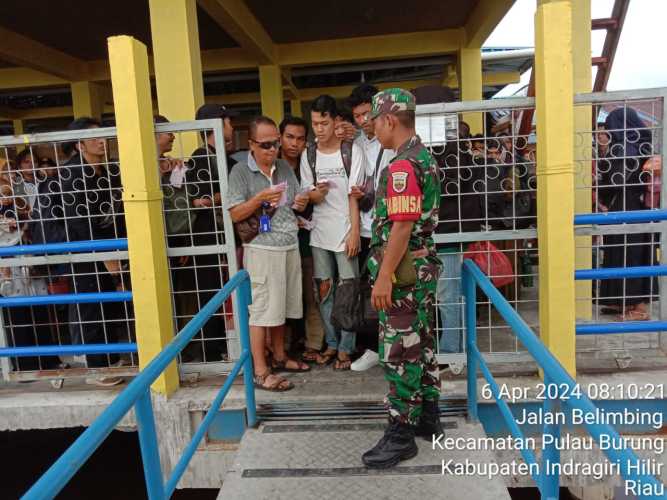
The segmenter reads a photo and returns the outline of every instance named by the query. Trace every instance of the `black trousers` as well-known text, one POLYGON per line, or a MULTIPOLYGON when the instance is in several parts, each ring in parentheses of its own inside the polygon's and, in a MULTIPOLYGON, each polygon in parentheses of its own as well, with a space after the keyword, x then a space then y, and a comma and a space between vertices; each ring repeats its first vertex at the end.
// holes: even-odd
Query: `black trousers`
MULTIPOLYGON (((10 341, 15 347, 42 346, 57 344, 52 337, 49 322, 48 306, 28 307, 7 308, 4 312, 5 329, 9 333, 10 341)), ((15 370, 28 371, 57 368, 60 363, 60 358, 56 356, 34 357, 25 357, 13 358, 13 366, 15 370)))
MULTIPOLYGON (((357 334, 357 343, 358 349, 362 351, 368 349, 377 352, 378 348, 379 336, 378 332, 369 333, 365 332, 362 334, 357 334)), ((371 239, 369 238, 361 237, 361 243, 359 257, 360 275, 364 275, 367 271, 364 267, 370 252, 370 245, 371 239)))
MULTIPOLYGON (((91 303, 89 304, 70 304, 68 309, 70 332, 73 344, 101 344, 118 342, 119 332, 125 332, 124 338, 129 340, 129 333, 123 311, 124 307, 122 303, 91 303)), ((73 265, 75 275, 73 280, 75 293, 114 292, 116 288, 111 276, 107 274, 102 262, 96 264, 86 263, 73 265), (78 274, 92 272, 97 268, 98 274, 78 274)), ((88 367, 106 367, 119 361, 118 354, 96 354, 86 356, 88 367)))

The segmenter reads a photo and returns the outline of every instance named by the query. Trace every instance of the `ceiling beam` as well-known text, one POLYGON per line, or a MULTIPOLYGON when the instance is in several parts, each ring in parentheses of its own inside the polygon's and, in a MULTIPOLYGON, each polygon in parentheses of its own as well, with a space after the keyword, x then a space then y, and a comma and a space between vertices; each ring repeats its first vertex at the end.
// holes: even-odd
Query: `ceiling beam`
POLYGON ((87 75, 87 65, 85 61, 76 58, 59 50, 52 48, 13 31, 0 27, 0 59, 10 62, 19 66, 23 66, 61 78, 74 81, 85 80, 87 75))
POLYGON ((254 57, 259 65, 276 64, 276 46, 264 28, 243 0, 198 0, 198 3, 221 28, 244 49, 254 57))
MULTIPOLYGON (((277 63, 281 68, 285 81, 287 68, 294 66, 326 65, 374 60, 387 60, 414 57, 425 57, 452 53, 456 52, 463 37, 463 31, 459 29, 352 38, 291 44, 277 44, 278 56, 277 63)), ((202 50, 202 69, 204 73, 245 71, 258 68, 257 60, 245 49, 241 48, 202 50)), ((58 86, 68 85, 69 79, 61 78, 30 68, 0 68, 0 89, 7 89, 58 86)), ((108 81, 110 77, 108 61, 104 60, 88 61, 86 77, 82 80, 95 81, 108 81)), ((153 62, 149 61, 151 75, 153 62)))
POLYGON ((494 86, 507 85, 516 83, 520 83, 521 73, 517 71, 509 71, 507 72, 484 72, 482 75, 482 82, 484 86, 494 86))
POLYGON ((61 78, 39 71, 29 68, 21 67, 0 68, 0 88, 4 90, 21 89, 36 87, 65 86, 69 83, 66 79, 61 78))
POLYGON ((373 61, 414 57, 425 57, 453 53, 457 51, 464 35, 463 30, 458 29, 430 31, 361 37, 283 44, 278 45, 278 61, 280 65, 285 67, 335 64, 369 60, 373 61))
POLYGON ((489 36, 514 4, 515 0, 479 0, 473 10, 468 16, 467 22, 464 27, 466 35, 465 47, 469 48, 480 48, 489 36))
MULTIPOLYGON (((37 119, 73 116, 72 108, 68 106, 60 107, 37 108, 26 110, 19 110, 6 107, 0 107, 0 117, 7 119, 37 119)), ((302 101, 313 101, 318 95, 329 94, 336 98, 347 98, 357 84, 343 86, 297 89, 302 101)), ((206 102, 230 105, 238 105, 260 103, 260 92, 248 92, 246 93, 236 93, 221 95, 205 96, 206 102)), ((520 78, 520 72, 484 72, 483 77, 483 85, 488 86, 496 86, 518 82, 520 78)), ((400 87, 411 89, 427 85, 438 85, 442 83, 442 79, 422 79, 418 80, 385 82, 374 84, 381 89, 400 87)), ((113 113, 112 101, 108 88, 103 89, 105 100, 104 113, 113 113)), ((453 81, 450 88, 458 88, 458 81, 453 81)), ((285 88, 285 99, 290 100, 289 93, 285 88)))
POLYGON ((258 66, 257 61, 245 49, 239 48, 229 48, 225 49, 215 49, 202 51, 202 69, 204 73, 211 72, 225 72, 242 71, 252 69, 257 70, 258 66))
MULTIPOLYGON (((238 43, 241 49, 254 58, 256 65, 278 65, 277 58, 278 48, 260 22, 248 7, 244 0, 198 0, 198 3, 225 32, 238 43)), ((281 68, 281 72, 283 83, 291 98, 299 99, 298 91, 291 78, 288 68, 281 68)), ((205 67, 204 60, 201 64, 205 67)))
POLYGON ((20 119, 20 110, 15 109, 4 105, 0 105, 0 119, 7 120, 11 120, 20 119))
POLYGON ((292 79, 291 68, 282 68, 281 71, 283 83, 283 89, 287 94, 288 99, 299 99, 301 98, 299 90, 294 83, 292 79))

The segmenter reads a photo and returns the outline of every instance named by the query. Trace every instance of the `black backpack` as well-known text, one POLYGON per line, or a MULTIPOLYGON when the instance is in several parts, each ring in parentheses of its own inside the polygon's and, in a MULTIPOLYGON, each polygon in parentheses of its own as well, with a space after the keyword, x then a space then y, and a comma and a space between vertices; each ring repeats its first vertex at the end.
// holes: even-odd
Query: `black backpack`
MULTIPOLYGON (((349 178, 351 168, 353 141, 341 141, 340 151, 346 174, 349 178)), ((306 152, 309 165, 310 166, 313 178, 313 184, 317 183, 316 167, 317 149, 317 144, 314 142, 308 144, 306 152)))

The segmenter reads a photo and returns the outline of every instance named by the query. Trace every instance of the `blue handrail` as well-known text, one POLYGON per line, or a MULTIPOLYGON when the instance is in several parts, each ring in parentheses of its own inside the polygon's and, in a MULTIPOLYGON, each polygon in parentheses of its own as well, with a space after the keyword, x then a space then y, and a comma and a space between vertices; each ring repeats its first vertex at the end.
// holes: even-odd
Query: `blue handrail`
POLYGON ((652 332, 667 331, 667 321, 630 321, 628 322, 620 322, 581 324, 576 324, 576 335, 582 335, 629 333, 635 333, 652 332))
MULTIPOLYGON (((524 438, 506 402, 502 400, 498 386, 476 345, 476 288, 480 288, 544 372, 544 383, 560 388, 568 387, 568 395, 577 395, 576 382, 542 343, 518 313, 494 286, 491 281, 472 260, 466 259, 463 264, 463 289, 465 296, 466 308, 465 312, 466 326, 468 414, 472 420, 478 420, 477 377, 478 365, 491 388, 491 391, 513 436, 518 439, 524 438)), ((621 444, 621 449, 608 449, 602 450, 610 460, 619 464, 622 477, 627 480, 635 480, 651 486, 654 491, 659 491, 660 484, 655 477, 647 474, 635 474, 629 470, 629 463, 637 463, 638 457, 632 450, 628 450, 615 429, 609 425, 586 422, 585 426, 591 436, 599 443, 602 435, 610 436, 613 441, 621 444)), ((556 440, 561 432, 557 425, 544 425, 543 434, 554 436, 553 443, 544 449, 542 458, 543 466, 539 468, 540 474, 538 478, 534 477, 543 499, 558 499, 559 479, 557 475, 549 474, 550 468, 546 464, 560 462, 559 453, 556 447, 556 440)), ((567 399, 545 399, 543 405, 543 413, 553 412, 561 402, 573 409, 579 410, 588 415, 596 412, 596 406, 584 393, 580 396, 567 399)), ((537 463, 533 454, 521 452, 529 467, 537 463)), ((652 496, 646 496, 643 498, 659 498, 652 496)), ((561 389, 558 394, 565 394, 561 389)))
POLYGON ((132 292, 127 291, 121 292, 99 292, 85 293, 63 294, 43 295, 10 297, 4 297, 0 298, 0 307, 17 307, 36 306, 55 305, 72 304, 95 303, 122 302, 128 302, 132 300, 132 292))
POLYGON ((88 344, 66 345, 33 346, 25 347, 12 347, 0 348, 0 357, 16 357, 49 356, 81 355, 100 354, 137 353, 137 343, 111 343, 109 344, 88 344))
POLYGON ((594 213, 574 215, 574 225, 586 225, 590 224, 603 225, 609 225, 627 223, 643 223, 667 220, 667 210, 663 209, 658 209, 654 210, 617 211, 613 212, 594 213))
POLYGON ((249 276, 244 269, 231 278, 225 285, 192 319, 179 333, 134 379, 90 426, 41 477, 22 498, 26 500, 38 500, 55 497, 107 437, 125 415, 134 407, 136 416, 147 491, 151 500, 169 498, 228 392, 236 376, 243 368, 248 426, 254 426, 257 420, 247 311, 251 298, 249 276), (162 479, 155 424, 150 397, 150 386, 172 362, 223 303, 236 290, 237 295, 239 330, 241 345, 241 356, 212 404, 203 421, 165 485, 162 479))
POLYGON ((641 266, 618 268, 606 268, 575 270, 575 280, 597 280, 616 279, 631 278, 652 277, 663 276, 667 275, 667 265, 655 265, 651 266, 641 266))
POLYGON ((0 248, 0 257, 8 257, 20 255, 54 254, 75 253, 102 251, 123 251, 128 250, 128 239, 111 239, 109 240, 89 240, 57 243, 18 245, 0 248))

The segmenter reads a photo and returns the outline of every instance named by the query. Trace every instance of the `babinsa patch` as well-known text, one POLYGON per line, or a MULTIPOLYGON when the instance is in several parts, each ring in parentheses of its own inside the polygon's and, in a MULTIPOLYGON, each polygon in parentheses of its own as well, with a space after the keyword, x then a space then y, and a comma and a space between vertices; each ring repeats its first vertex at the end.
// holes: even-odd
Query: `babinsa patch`
POLYGON ((400 193, 406 190, 407 184, 408 172, 394 172, 390 175, 392 175, 392 187, 395 193, 400 193))

